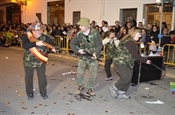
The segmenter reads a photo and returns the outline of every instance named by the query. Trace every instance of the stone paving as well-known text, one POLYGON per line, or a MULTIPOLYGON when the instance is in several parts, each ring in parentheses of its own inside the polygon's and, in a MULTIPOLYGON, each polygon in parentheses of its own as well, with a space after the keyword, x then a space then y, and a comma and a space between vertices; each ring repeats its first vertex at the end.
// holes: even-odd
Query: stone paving
MULTIPOLYGON (((129 100, 117 99, 113 99, 110 94, 108 88, 113 82, 120 79, 113 69, 112 72, 115 80, 109 81, 105 81, 104 78, 106 77, 103 66, 99 64, 99 69, 98 76, 94 90, 96 92, 96 96, 92 98, 92 101, 84 100, 78 100, 74 97, 74 93, 77 88, 75 80, 77 74, 62 75, 62 73, 73 71, 76 71, 77 60, 65 56, 60 54, 49 54, 49 61, 47 65, 48 93, 49 98, 46 100, 42 99, 39 93, 38 84, 38 79, 35 73, 34 80, 34 88, 35 96, 33 100, 28 101, 25 92, 24 74, 22 62, 22 50, 19 48, 4 48, 0 47, 0 115, 174 115, 175 111, 175 95, 172 94, 170 90, 170 82, 175 82, 175 69, 172 67, 168 67, 164 79, 153 81, 141 83, 137 86, 131 86, 128 92, 132 98, 129 100)), ((89 74, 88 69, 85 74, 85 79, 86 81, 89 74)))

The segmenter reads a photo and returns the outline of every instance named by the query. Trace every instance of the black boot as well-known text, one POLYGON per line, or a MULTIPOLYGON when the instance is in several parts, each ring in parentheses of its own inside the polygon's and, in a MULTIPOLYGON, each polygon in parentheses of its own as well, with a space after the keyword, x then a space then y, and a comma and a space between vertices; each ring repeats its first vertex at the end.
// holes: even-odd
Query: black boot
POLYGON ((42 97, 45 101, 48 97, 47 94, 41 94, 42 97))
POLYGON ((35 97, 34 96, 33 93, 29 93, 31 94, 28 94, 28 98, 26 99, 31 100, 35 97))

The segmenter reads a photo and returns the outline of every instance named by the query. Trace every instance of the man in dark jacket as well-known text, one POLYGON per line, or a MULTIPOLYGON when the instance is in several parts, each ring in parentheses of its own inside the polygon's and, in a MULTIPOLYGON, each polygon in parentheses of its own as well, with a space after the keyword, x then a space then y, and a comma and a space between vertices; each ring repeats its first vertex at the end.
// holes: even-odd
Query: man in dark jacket
MULTIPOLYGON (((48 99, 46 87, 47 85, 47 81, 45 73, 46 71, 46 63, 48 59, 47 55, 48 53, 48 49, 44 43, 52 44, 53 43, 50 37, 49 37, 44 34, 43 35, 43 30, 46 29, 44 25, 42 25, 37 21, 33 23, 28 27, 26 34, 24 34, 22 38, 22 42, 24 50, 23 62, 25 73, 26 95, 27 93, 28 99, 29 100, 30 100, 34 98, 33 83, 33 79, 34 71, 36 68, 38 79, 40 93, 43 99, 48 99), (31 40, 34 39, 36 40, 31 40)), ((55 49, 54 48, 51 50, 55 52, 55 49)))

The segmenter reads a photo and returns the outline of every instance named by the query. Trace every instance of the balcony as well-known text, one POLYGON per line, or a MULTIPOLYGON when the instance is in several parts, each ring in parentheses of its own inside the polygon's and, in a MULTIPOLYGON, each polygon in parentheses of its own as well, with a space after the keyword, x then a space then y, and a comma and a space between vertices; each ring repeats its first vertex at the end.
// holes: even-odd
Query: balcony
POLYGON ((0 2, 0 6, 8 6, 17 4, 16 0, 1 0, 0 2))

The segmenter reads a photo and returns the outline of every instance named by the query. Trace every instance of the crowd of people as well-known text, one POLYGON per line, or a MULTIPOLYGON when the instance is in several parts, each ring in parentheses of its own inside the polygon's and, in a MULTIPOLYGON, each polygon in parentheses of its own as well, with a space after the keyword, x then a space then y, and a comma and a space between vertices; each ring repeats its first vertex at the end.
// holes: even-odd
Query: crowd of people
MULTIPOLYGON (((38 48, 47 56, 47 45, 43 43, 48 43, 54 45, 54 39, 58 36, 64 40, 65 40, 65 37, 70 38, 70 47, 75 54, 79 55, 79 59, 77 71, 77 76, 76 80, 78 87, 77 91, 74 93, 77 95, 81 94, 84 89, 87 89, 86 93, 91 96, 95 96, 96 95, 93 89, 95 82, 97 78, 98 68, 98 58, 104 46, 106 46, 106 58, 104 68, 105 68, 106 76, 105 80, 108 81, 113 79, 112 75, 110 71, 111 64, 113 64, 115 69, 117 70, 120 77, 120 79, 113 84, 109 88, 110 93, 113 98, 117 98, 130 99, 130 96, 127 96, 126 93, 130 85, 132 76, 134 60, 138 60, 144 63, 149 64, 152 62, 139 54, 137 46, 134 42, 140 42, 147 50, 146 55, 148 55, 149 46, 148 42, 155 44, 156 48, 151 52, 155 53, 158 47, 162 47, 166 44, 175 44, 175 24, 174 26, 174 30, 170 31, 165 21, 162 24, 162 28, 160 28, 155 24, 148 23, 145 28, 142 22, 137 23, 132 17, 128 17, 126 23, 121 26, 120 22, 116 21, 114 25, 110 26, 107 21, 103 20, 101 25, 97 25, 95 21, 90 21, 88 18, 82 17, 79 22, 75 25, 64 25, 60 26, 56 25, 41 25, 41 23, 37 22, 29 24, 19 24, 17 23, 11 24, 10 21, 6 24, 4 23, 0 23, 0 45, 3 46, 8 47, 12 45, 19 45, 20 42, 22 42, 24 50, 24 56, 23 61, 25 73, 26 91, 29 100, 34 98, 33 85, 33 73, 36 68, 39 82, 40 93, 43 99, 47 99, 47 81, 45 73, 46 66, 44 62, 47 61, 47 58, 41 55, 37 57, 37 51, 34 47, 38 48), (87 66, 89 67, 90 73, 89 79, 87 83, 85 83, 84 78, 84 74, 86 70, 87 66), (158 35, 160 32, 160 30, 163 35, 160 42, 158 35), (31 52, 34 50, 35 51, 35 55, 31 52), (27 33, 30 31, 32 33, 27 33)), ((51 48, 53 52, 55 52, 55 48, 51 48)))
MULTIPOLYGON (((167 25, 166 22, 162 22, 162 26, 161 30, 158 25, 154 23, 155 24, 148 23, 147 25, 143 25, 142 21, 137 23, 132 17, 128 17, 126 23, 122 25, 121 25, 119 21, 115 21, 114 25, 108 25, 108 22, 104 20, 102 21, 101 25, 97 25, 95 21, 91 21, 90 25, 93 29, 94 28, 99 31, 102 38, 103 39, 107 37, 108 36, 108 32, 110 29, 114 29, 116 37, 119 38, 128 33, 128 30, 133 27, 138 27, 142 29, 142 35, 140 40, 146 45, 148 42, 153 41, 157 44, 159 43, 159 41, 158 34, 160 33, 160 29, 161 31, 163 35, 171 35, 169 36, 163 36, 161 40, 161 46, 163 46, 165 44, 171 43, 175 43, 175 37, 173 36, 175 33, 175 28, 174 30, 170 30, 167 25)), ((0 45, 3 46, 19 45, 20 37, 21 39, 22 35, 26 30, 30 23, 26 24, 12 23, 9 21, 6 23, 0 22, 0 45)), ((76 33, 80 30, 77 24, 73 25, 65 25, 67 24, 59 25, 55 24, 53 25, 45 24, 46 28, 47 29, 43 32, 47 35, 49 35, 53 37, 54 38, 57 36, 64 37, 66 36, 71 39, 72 38, 73 38, 76 33)))

